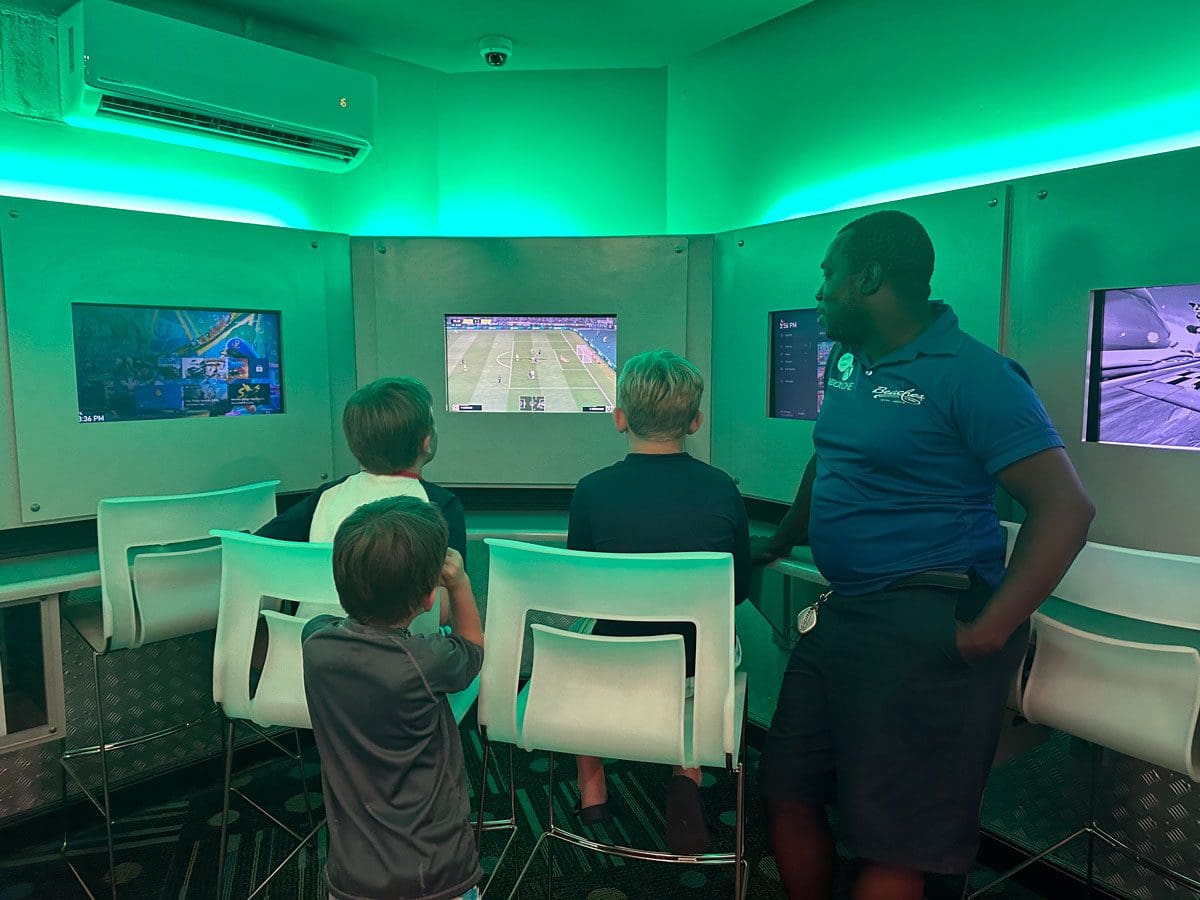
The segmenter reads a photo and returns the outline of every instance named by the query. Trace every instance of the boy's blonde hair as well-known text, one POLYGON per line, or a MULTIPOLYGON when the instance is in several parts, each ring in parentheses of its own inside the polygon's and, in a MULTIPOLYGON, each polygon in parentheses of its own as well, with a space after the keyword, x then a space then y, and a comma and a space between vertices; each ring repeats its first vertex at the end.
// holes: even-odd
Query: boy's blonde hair
POLYGON ((639 438, 656 441, 676 440, 685 436, 699 409, 704 387, 700 372, 694 364, 672 351, 662 349, 644 352, 629 359, 622 368, 617 384, 617 406, 624 411, 630 431, 639 438))

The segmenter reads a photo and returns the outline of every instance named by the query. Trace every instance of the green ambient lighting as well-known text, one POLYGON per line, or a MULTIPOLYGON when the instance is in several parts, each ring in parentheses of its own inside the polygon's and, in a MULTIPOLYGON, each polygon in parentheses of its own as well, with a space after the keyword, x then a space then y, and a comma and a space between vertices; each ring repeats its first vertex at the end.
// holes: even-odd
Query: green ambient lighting
POLYGON ((1155 104, 1138 107, 1088 122, 1074 123, 977 145, 960 147, 863 169, 840 178, 791 190, 756 218, 759 224, 992 183, 1200 146, 1200 92, 1155 104))
POLYGON ((52 127, 29 128, 25 122, 0 121, 0 195, 184 216, 299 228, 311 228, 309 217, 299 206, 276 192, 238 178, 222 176, 218 165, 200 173, 191 167, 164 165, 161 157, 137 145, 124 147, 121 162, 108 147, 62 144, 63 129, 52 127), (13 145, 37 149, 13 150, 13 145), (17 133, 7 136, 8 125, 17 133))
POLYGON ((497 236, 514 237, 543 237, 588 236, 600 233, 583 225, 563 207, 550 199, 508 191, 487 191, 481 190, 441 197, 439 201, 438 234, 446 236, 479 237, 497 236))

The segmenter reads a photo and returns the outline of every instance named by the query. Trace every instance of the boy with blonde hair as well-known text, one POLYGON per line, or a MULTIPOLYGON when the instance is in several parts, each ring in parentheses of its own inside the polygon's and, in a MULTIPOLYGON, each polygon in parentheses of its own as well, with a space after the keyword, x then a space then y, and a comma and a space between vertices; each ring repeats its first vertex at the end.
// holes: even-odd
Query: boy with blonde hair
MULTIPOLYGON (((575 550, 640 553, 703 551, 729 552, 734 558, 736 603, 748 596, 751 561, 747 514, 739 491, 729 475, 690 456, 683 449, 685 437, 696 432, 702 423, 700 407, 704 384, 698 369, 688 360, 668 350, 652 350, 630 358, 620 372, 613 418, 617 429, 628 436, 630 452, 622 461, 584 477, 575 489, 570 509, 568 547, 575 550)), ((700 771, 676 769, 668 791, 666 842, 672 851, 683 854, 703 852, 709 840, 699 796, 700 771)), ((580 796, 578 814, 583 824, 593 824, 609 816, 603 763, 595 757, 578 757, 577 761, 580 796)), ((695 675, 696 634, 694 624, 682 622, 601 621, 592 630, 596 635, 629 636, 678 633, 684 637, 688 677, 695 675)))

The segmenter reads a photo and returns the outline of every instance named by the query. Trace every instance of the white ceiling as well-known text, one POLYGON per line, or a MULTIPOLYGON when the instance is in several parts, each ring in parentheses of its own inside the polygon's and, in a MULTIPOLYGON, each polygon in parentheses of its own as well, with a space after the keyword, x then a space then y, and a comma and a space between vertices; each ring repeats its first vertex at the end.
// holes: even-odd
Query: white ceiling
MULTIPOLYGON (((184 0, 192 6, 216 8, 350 44, 384 55, 447 72, 485 71, 477 43, 482 35, 497 33, 511 37, 515 47, 506 70, 628 68, 658 68, 773 19, 813 0, 556 0, 258 0, 184 0)), ((56 15, 72 0, 0 0, 0 4, 30 8, 56 15)), ((131 0, 132 4, 154 10, 154 0, 131 0)), ((169 6, 178 9, 178 0, 169 6)))

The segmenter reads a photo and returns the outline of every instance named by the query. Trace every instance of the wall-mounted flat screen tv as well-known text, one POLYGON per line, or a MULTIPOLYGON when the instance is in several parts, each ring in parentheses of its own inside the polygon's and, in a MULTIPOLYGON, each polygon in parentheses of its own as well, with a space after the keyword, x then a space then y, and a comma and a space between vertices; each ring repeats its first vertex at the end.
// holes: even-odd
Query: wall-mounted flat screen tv
POLYGON ((1098 290, 1093 292, 1085 431, 1085 440, 1093 442, 1200 450, 1200 283, 1098 290))
POLYGON ((282 414, 283 402, 279 311, 262 311, 75 303, 72 308, 79 421, 86 423, 200 417, 282 414))
POLYGON ((615 315, 488 315, 483 314, 445 314, 445 337, 448 410, 453 412, 610 413, 615 405, 617 365, 617 324, 615 315))
POLYGON ((770 312, 769 317, 770 332, 769 417, 812 421, 817 418, 824 395, 824 370, 833 342, 826 337, 818 321, 816 308, 770 312))

